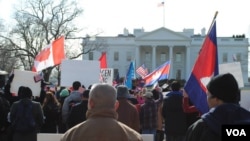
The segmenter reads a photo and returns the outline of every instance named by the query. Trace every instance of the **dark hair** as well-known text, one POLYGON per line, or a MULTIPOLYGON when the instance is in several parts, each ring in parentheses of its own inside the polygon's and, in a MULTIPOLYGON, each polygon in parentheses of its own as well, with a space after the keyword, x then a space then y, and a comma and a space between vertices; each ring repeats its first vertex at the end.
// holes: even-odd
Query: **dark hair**
POLYGON ((22 97, 23 91, 25 87, 24 86, 20 86, 18 89, 17 95, 20 99, 22 97))
POLYGON ((79 88, 80 86, 81 88, 81 83, 78 81, 74 81, 73 84, 73 90, 78 90, 79 88))
POLYGON ((89 98, 89 94, 90 90, 88 89, 83 92, 83 97, 88 98, 89 98))
POLYGON ((23 87, 21 91, 20 99, 21 97, 21 99, 26 98, 31 98, 33 94, 32 95, 32 90, 28 87, 23 87))
POLYGON ((181 87, 181 85, 178 81, 174 81, 171 83, 171 87, 172 91, 179 91, 181 87))

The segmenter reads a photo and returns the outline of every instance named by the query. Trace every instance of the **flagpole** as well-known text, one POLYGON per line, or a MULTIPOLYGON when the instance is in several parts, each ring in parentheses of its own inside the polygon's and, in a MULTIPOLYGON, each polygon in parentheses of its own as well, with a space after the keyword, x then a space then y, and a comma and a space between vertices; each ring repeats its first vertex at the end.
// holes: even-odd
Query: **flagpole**
POLYGON ((165 4, 164 2, 163 9, 163 27, 165 27, 165 4))
POLYGON ((208 32, 209 33, 211 29, 213 24, 215 21, 218 14, 218 11, 216 11, 214 17, 210 26, 208 32))

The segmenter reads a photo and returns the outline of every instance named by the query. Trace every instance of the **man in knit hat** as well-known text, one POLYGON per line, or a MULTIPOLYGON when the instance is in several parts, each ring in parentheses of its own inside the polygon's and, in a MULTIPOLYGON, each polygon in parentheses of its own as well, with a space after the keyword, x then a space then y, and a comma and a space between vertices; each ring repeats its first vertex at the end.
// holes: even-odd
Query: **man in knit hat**
POLYGON ((139 113, 138 112, 135 106, 130 102, 129 102, 127 98, 129 97, 129 92, 128 88, 124 85, 119 85, 117 88, 117 99, 119 102, 119 106, 117 110, 118 116, 118 121, 119 121, 125 124, 133 129, 139 133, 140 129, 139 113))
POLYGON ((187 132, 186 137, 186 141, 221 141, 222 137, 222 125, 243 124, 249 124, 250 118, 250 112, 243 108, 239 104, 240 96, 240 92, 237 81, 232 74, 228 73, 222 74, 213 77, 207 85, 207 102, 210 109, 209 112, 204 114, 200 119, 190 126, 187 132))

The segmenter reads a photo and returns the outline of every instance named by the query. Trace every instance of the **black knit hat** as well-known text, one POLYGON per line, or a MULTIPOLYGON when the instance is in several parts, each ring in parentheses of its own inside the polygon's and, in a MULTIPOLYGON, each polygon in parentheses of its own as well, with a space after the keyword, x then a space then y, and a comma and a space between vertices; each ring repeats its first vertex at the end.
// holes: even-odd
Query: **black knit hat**
POLYGON ((240 99, 240 93, 237 81, 236 80, 232 74, 228 73, 224 74, 221 74, 214 77, 213 77, 207 85, 207 90, 214 96, 218 98, 227 103, 238 103, 240 99))

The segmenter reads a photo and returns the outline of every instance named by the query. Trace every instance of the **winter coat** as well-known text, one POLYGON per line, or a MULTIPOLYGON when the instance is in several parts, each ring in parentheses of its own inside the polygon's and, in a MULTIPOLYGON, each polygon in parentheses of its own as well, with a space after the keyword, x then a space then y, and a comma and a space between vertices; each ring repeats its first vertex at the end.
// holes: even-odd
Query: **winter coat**
POLYGON ((93 109, 87 111, 87 120, 75 126, 67 131, 63 136, 61 140, 62 141, 80 141, 84 140, 93 141, 142 141, 142 138, 140 134, 134 130, 130 128, 124 124, 118 121, 117 122, 118 114, 114 111, 116 110, 106 109, 93 109))
POLYGON ((119 106, 117 110, 118 116, 118 121, 119 121, 125 124, 133 129, 139 133, 140 129, 140 125, 139 114, 135 106, 126 99, 118 99, 119 103, 119 106))

